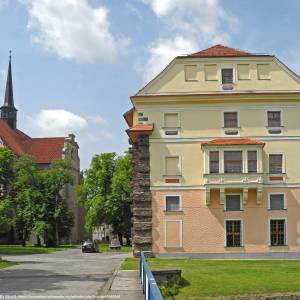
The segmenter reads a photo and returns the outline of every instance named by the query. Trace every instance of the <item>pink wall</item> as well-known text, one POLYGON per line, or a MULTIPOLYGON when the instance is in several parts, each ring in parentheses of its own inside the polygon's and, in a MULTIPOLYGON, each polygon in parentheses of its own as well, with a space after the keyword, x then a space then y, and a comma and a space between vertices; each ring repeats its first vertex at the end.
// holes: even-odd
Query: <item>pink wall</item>
POLYGON ((211 191, 211 205, 205 205, 205 190, 152 191, 152 195, 153 199, 152 203, 153 215, 153 251, 156 253, 177 252, 200 253, 220 253, 247 252, 247 253, 300 251, 300 188, 265 188, 263 191, 263 200, 261 205, 256 204, 256 195, 255 190, 249 190, 249 196, 247 204, 244 207, 244 211, 234 212, 224 212, 224 206, 219 204, 219 191, 211 191), (268 246, 269 240, 269 235, 268 222, 271 217, 278 217, 287 218, 287 242, 288 246, 272 247, 268 246), (239 219, 243 220, 243 235, 244 247, 230 248, 224 247, 225 240, 224 219, 239 219), (287 201, 287 210, 279 211, 268 211, 268 192, 285 192, 287 201), (182 212, 164 212, 164 195, 181 195, 182 201, 182 212), (180 225, 180 221, 172 225, 167 221, 176 221, 174 220, 182 221, 182 246, 174 247, 174 245, 179 245, 180 225), (172 243, 172 248, 165 246, 165 227, 170 231, 166 239, 172 243))

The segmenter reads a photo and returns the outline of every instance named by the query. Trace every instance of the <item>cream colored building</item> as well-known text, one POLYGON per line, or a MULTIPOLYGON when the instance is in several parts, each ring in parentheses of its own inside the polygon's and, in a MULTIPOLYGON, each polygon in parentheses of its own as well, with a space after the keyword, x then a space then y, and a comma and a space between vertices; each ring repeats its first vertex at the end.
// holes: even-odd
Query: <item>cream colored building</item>
POLYGON ((160 255, 212 257, 293 257, 300 256, 300 78, 273 55, 254 54, 220 45, 190 55, 177 57, 156 77, 135 95, 131 99, 134 107, 124 115, 129 127, 127 131, 133 146, 134 168, 133 196, 134 212, 133 240, 136 255, 141 250, 160 255))

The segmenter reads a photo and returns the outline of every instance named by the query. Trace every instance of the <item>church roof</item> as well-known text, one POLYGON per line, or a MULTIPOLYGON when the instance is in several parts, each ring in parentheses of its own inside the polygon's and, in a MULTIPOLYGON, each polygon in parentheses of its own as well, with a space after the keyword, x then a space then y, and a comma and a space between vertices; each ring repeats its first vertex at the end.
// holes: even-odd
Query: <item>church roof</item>
POLYGON ((64 146, 65 139, 64 137, 46 138, 32 138, 23 132, 19 130, 14 130, 9 127, 6 122, 0 119, 0 137, 3 142, 5 146, 12 150, 17 156, 21 156, 25 154, 28 154, 34 157, 36 163, 43 164, 50 164, 53 160, 61 158, 64 146))
POLYGON ((217 44, 217 45, 211 47, 192 54, 185 56, 186 57, 237 57, 254 56, 255 54, 229 47, 225 46, 221 44, 217 44))

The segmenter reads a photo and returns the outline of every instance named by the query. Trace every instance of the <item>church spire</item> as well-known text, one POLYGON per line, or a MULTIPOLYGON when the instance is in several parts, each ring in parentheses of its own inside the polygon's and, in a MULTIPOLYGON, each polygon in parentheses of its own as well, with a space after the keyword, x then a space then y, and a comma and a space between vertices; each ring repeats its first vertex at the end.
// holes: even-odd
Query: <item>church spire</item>
POLYGON ((17 110, 14 105, 13 86, 12 78, 11 57, 11 52, 10 50, 9 60, 9 64, 7 78, 5 95, 4 102, 3 106, 0 108, 1 112, 1 116, 0 118, 8 124, 12 129, 16 129, 17 117, 17 110))

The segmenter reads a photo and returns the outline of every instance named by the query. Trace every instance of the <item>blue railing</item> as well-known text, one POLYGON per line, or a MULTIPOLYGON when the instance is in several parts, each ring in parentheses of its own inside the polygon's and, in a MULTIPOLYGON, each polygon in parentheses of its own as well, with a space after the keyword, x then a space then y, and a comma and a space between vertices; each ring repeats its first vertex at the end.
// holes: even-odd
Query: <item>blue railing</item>
POLYGON ((163 300, 163 298, 157 284, 153 275, 147 263, 143 252, 141 252, 140 259, 140 274, 143 291, 145 300, 163 300))

